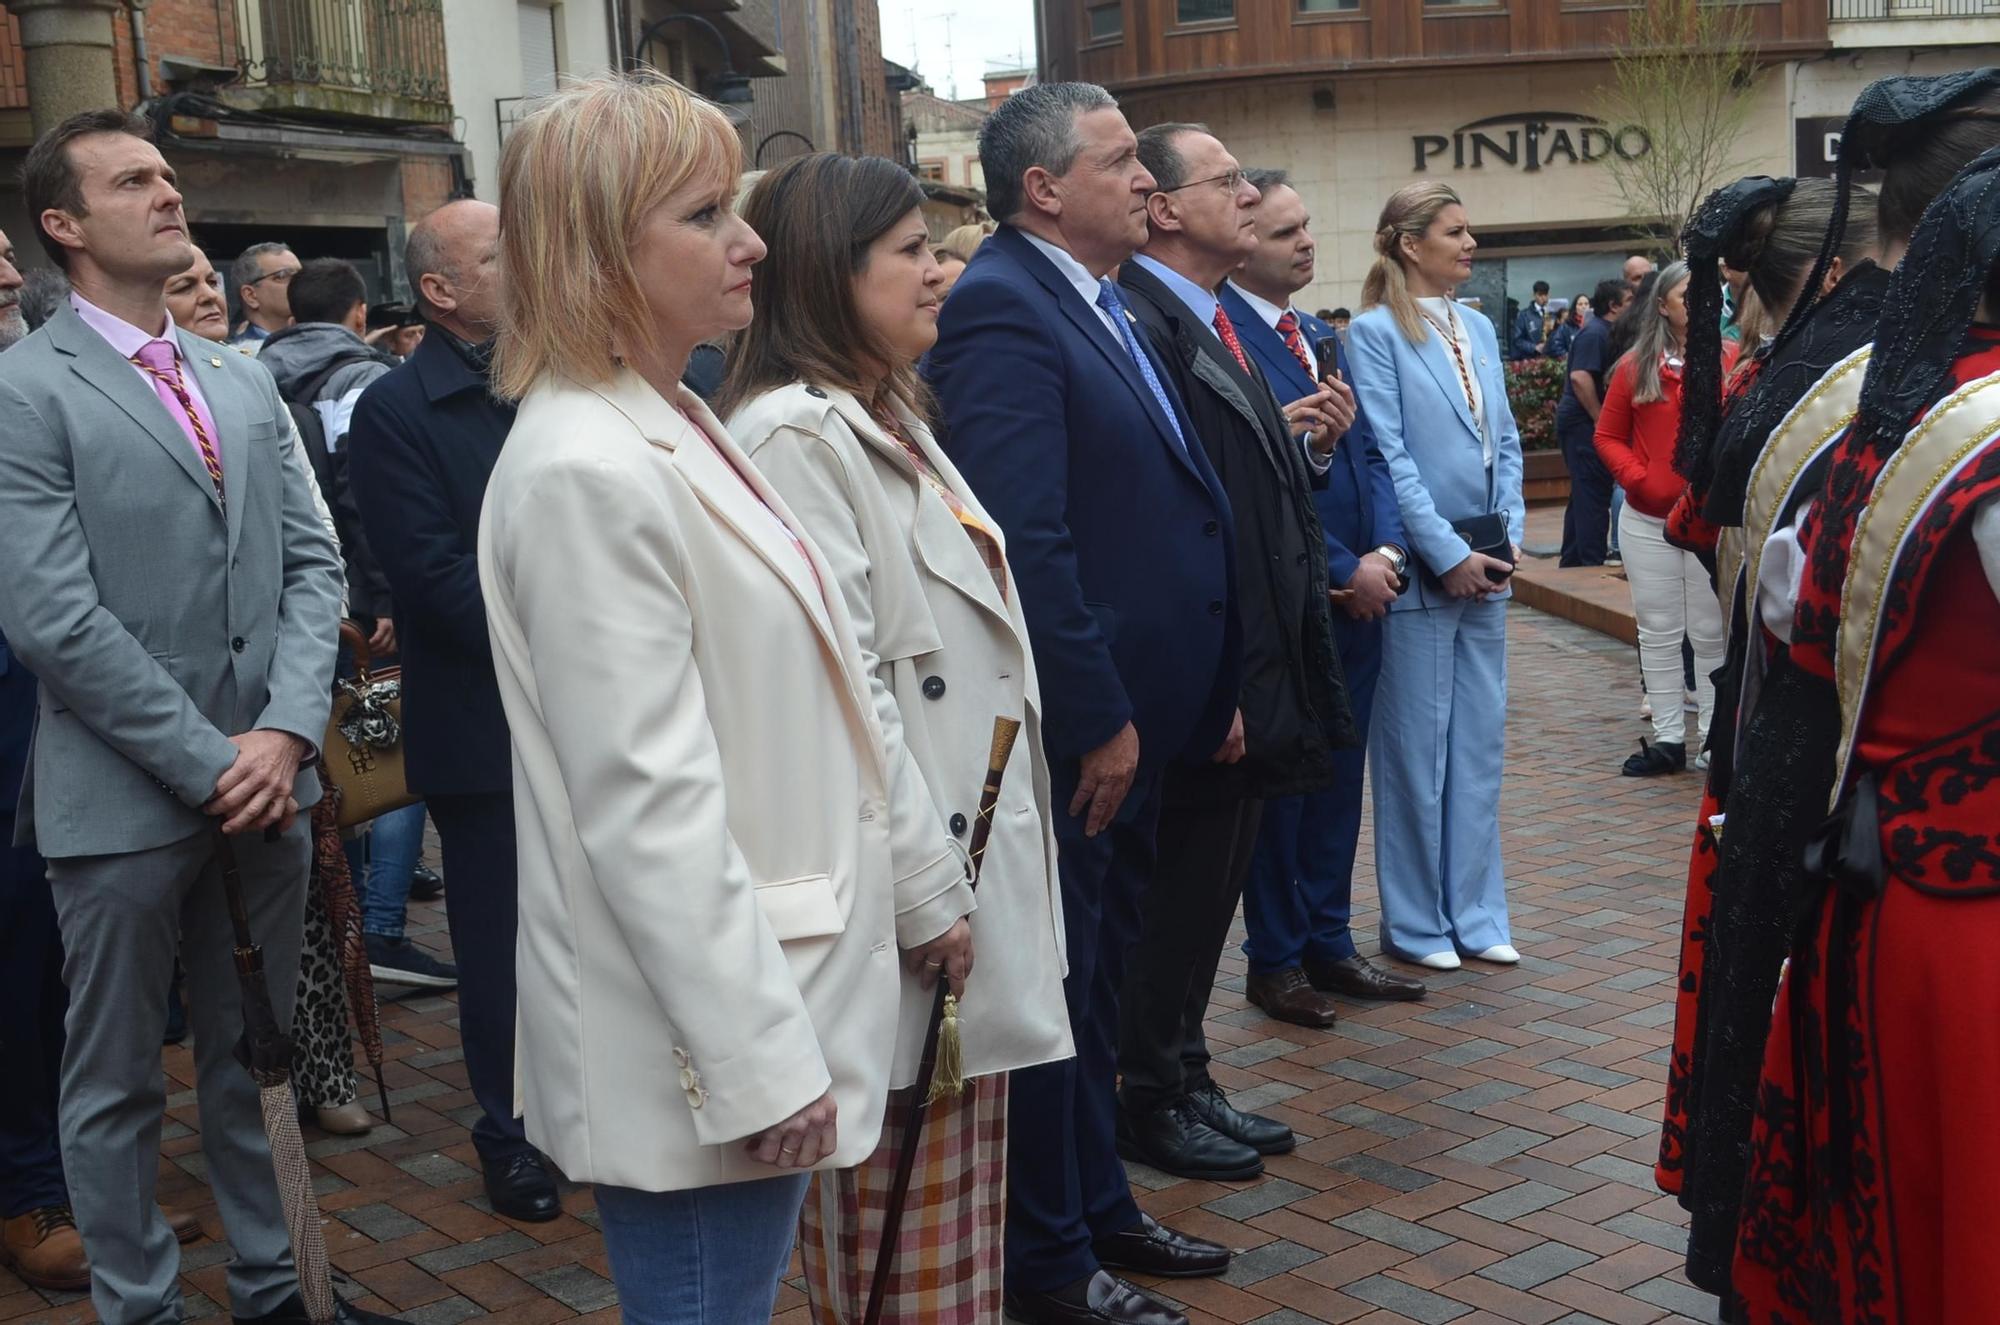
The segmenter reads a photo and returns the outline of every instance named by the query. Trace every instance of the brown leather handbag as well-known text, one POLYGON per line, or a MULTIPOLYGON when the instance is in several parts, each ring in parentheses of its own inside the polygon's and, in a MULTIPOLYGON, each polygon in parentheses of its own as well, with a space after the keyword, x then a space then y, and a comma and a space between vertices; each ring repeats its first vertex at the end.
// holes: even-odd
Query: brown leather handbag
POLYGON ((324 769, 341 794, 337 825, 347 829, 417 802, 421 797, 407 789, 402 738, 400 667, 372 669, 368 640, 352 622, 342 621, 339 632, 354 658, 355 677, 336 680, 330 720, 322 744, 324 769))

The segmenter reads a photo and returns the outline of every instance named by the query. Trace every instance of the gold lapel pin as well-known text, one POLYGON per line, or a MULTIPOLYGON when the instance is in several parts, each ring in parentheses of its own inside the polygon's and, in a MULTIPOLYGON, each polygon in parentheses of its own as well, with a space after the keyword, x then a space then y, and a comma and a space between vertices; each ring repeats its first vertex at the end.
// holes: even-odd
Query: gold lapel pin
POLYGON ((216 368, 220 368, 222 364, 222 360, 218 357, 211 357, 209 361, 212 367, 216 368))

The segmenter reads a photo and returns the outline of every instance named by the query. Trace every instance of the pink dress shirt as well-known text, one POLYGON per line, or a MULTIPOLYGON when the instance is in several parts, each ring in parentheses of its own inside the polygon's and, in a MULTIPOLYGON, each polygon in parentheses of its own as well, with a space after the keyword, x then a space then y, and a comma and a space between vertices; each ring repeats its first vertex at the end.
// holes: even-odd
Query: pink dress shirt
MULTIPOLYGON (((212 414, 173 332, 171 317, 161 333, 149 335, 140 328, 94 305, 80 295, 72 292, 70 298, 72 306, 80 318, 129 363, 147 345, 155 341, 162 341, 171 348, 180 369, 181 382, 208 436, 213 440, 219 455, 221 442, 212 414)), ((196 449, 197 459, 201 458, 194 428, 185 411, 170 389, 133 363, 132 370, 160 400, 196 449)))

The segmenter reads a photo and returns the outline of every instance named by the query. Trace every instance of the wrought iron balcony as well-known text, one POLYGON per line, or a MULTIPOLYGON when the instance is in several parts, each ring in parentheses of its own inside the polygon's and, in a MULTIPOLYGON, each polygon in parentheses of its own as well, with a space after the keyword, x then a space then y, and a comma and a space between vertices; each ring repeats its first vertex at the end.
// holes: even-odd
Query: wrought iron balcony
POLYGON ((1888 20, 1926 20, 2000 17, 2000 0, 1830 0, 1829 18, 1834 22, 1888 20))
POLYGON ((229 89, 230 100, 257 108, 317 112, 329 118, 382 120, 405 123, 449 123, 452 113, 447 79, 442 0, 234 0, 241 81, 229 89))

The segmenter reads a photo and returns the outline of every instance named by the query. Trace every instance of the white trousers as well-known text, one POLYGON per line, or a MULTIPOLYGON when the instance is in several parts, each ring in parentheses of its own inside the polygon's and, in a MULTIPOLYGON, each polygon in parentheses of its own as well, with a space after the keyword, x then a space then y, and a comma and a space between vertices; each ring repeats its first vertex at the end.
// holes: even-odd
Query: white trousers
POLYGON ((1619 518, 1621 546, 1635 611, 1645 692, 1653 712, 1654 742, 1676 744, 1686 741, 1681 646, 1684 636, 1693 649, 1698 707, 1697 749, 1705 742, 1713 714, 1715 698, 1712 674, 1723 664, 1724 650, 1722 614, 1707 573, 1697 556, 1670 545, 1664 537, 1664 520, 1643 514, 1627 502, 1619 518))

